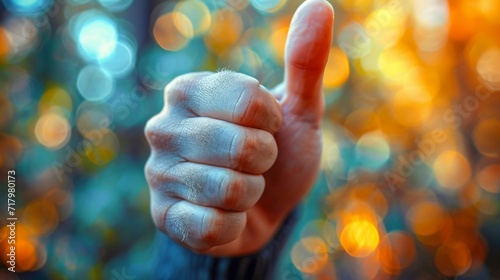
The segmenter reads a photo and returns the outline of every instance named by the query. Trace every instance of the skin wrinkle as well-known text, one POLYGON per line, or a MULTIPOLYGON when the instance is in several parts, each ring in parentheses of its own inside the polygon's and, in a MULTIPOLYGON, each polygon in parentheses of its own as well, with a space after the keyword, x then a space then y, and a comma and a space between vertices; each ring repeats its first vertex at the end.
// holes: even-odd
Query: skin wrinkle
POLYGON ((192 237, 193 235, 190 229, 191 227, 191 222, 194 218, 194 214, 190 211, 188 211, 176 208, 183 208, 182 204, 179 204, 180 201, 175 204, 171 206, 167 215, 167 223, 171 222, 172 226, 168 228, 174 228, 174 232, 178 235, 182 236, 181 242, 184 242, 188 238, 192 237))
POLYGON ((231 119, 234 121, 238 121, 238 118, 236 118, 236 113, 239 109, 240 103, 243 99, 243 97, 247 92, 247 88, 245 88, 240 94, 233 109, 232 115, 231 119))

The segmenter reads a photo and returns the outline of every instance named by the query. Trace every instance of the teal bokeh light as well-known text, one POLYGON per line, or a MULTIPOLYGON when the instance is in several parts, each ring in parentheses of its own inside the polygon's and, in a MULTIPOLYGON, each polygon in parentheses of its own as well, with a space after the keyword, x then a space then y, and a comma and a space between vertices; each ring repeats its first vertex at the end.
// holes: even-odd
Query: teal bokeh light
POLYGON ((31 14, 43 12, 47 11, 53 5, 53 0, 3 0, 4 4, 9 11, 14 13, 31 14))

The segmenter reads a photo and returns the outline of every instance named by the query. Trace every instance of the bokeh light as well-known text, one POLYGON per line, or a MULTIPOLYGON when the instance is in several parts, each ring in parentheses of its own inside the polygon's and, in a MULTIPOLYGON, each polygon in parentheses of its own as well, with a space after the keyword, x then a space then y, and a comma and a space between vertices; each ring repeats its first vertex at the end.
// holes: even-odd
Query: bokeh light
POLYGON ((118 36, 116 25, 110 18, 103 13, 95 10, 91 10, 79 14, 77 18, 72 20, 75 40, 77 40, 80 53, 83 57, 89 60, 94 61, 103 59, 112 54, 116 47, 118 36))
POLYGON ((381 265, 383 270, 389 274, 398 275, 400 272, 411 264, 415 258, 416 254, 416 249, 415 242, 412 237, 408 234, 404 232, 399 231, 395 231, 389 233, 385 235, 380 244, 379 255, 381 265))
POLYGON ((40 144, 52 149, 56 149, 60 148, 69 141, 71 129, 70 125, 67 120, 62 116, 56 113, 48 113, 41 116, 37 122, 35 128, 35 135, 40 144))
POLYGON ((340 236, 340 241, 343 247, 350 256, 357 257, 365 257, 372 253, 376 249, 379 244, 379 235, 376 227, 371 223, 367 221, 362 220, 360 221, 354 221, 346 225, 342 232, 340 236))
POLYGON ((335 88, 340 86, 344 84, 349 76, 350 72, 349 62, 347 57, 345 53, 341 49, 337 48, 332 48, 330 51, 328 61, 326 66, 324 75, 323 80, 324 87, 328 89, 335 88))
POLYGON ((153 31, 154 37, 156 41, 163 49, 171 51, 175 51, 180 49, 184 47, 189 42, 189 38, 193 36, 193 27, 191 22, 188 17, 182 13, 178 12, 174 12, 163 15, 157 19, 154 25, 153 31))
POLYGON ((96 102, 103 101, 113 93, 114 85, 114 81, 112 76, 107 72, 101 68, 93 65, 90 65, 83 68, 78 75, 77 83, 77 87, 79 92, 86 100, 96 102))
POLYGON ((34 13, 39 13, 47 11, 51 6, 53 4, 53 0, 3 0, 4 5, 12 12, 17 13, 23 13, 27 14, 34 13))
POLYGON ((307 237, 297 242, 292 249, 291 253, 292 261, 297 269, 305 273, 309 274, 314 273, 318 271, 327 264, 328 260, 328 251, 327 246, 321 239, 312 237, 307 237))
POLYGON ((279 9, 283 7, 287 0, 250 0, 251 5, 260 12, 271 13, 278 11, 279 9))
POLYGON ((471 176, 471 172, 469 164, 467 160, 461 153, 454 151, 446 151, 448 152, 441 153, 433 163, 433 168, 435 175, 436 179, 440 185, 446 188, 453 189, 459 188, 469 181, 471 176))
POLYGON ((133 46, 129 43, 125 41, 118 41, 112 54, 101 60, 99 60, 99 66, 107 72, 114 76, 118 78, 123 77, 130 73, 135 65, 136 56, 136 52, 133 46))
POLYGON ((110 11, 115 12, 120 12, 129 8, 133 1, 134 0, 97 0, 103 7, 110 11))

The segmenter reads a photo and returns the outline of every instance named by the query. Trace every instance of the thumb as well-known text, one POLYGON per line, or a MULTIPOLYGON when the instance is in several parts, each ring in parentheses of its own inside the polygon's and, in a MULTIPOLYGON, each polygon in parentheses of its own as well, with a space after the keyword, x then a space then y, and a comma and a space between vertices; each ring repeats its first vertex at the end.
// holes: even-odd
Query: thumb
POLYGON ((317 122, 321 120, 323 109, 322 81, 324 69, 327 62, 332 40, 334 15, 332 6, 324 0, 307 0, 298 8, 293 17, 286 42, 285 51, 285 78, 284 83, 286 95, 283 101, 283 106, 292 113, 303 118, 308 121, 317 122))

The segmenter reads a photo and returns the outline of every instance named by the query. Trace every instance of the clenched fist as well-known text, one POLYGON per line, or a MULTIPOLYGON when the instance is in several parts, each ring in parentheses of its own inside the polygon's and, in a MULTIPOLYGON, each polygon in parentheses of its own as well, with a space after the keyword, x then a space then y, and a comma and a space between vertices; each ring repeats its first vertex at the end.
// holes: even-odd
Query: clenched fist
POLYGON ((285 78, 283 83, 270 92, 254 78, 229 71, 193 73, 178 77, 165 88, 165 108, 149 121, 145 130, 152 152, 145 168, 146 175, 151 191, 151 211, 156 226, 180 244, 197 252, 221 256, 231 256, 247 254, 260 249, 272 238, 284 219, 299 202, 313 184, 318 173, 321 151, 321 137, 320 126, 324 105, 322 93, 322 78, 330 47, 333 29, 333 9, 325 0, 308 0, 300 6, 293 18, 287 40, 285 52, 285 78))

